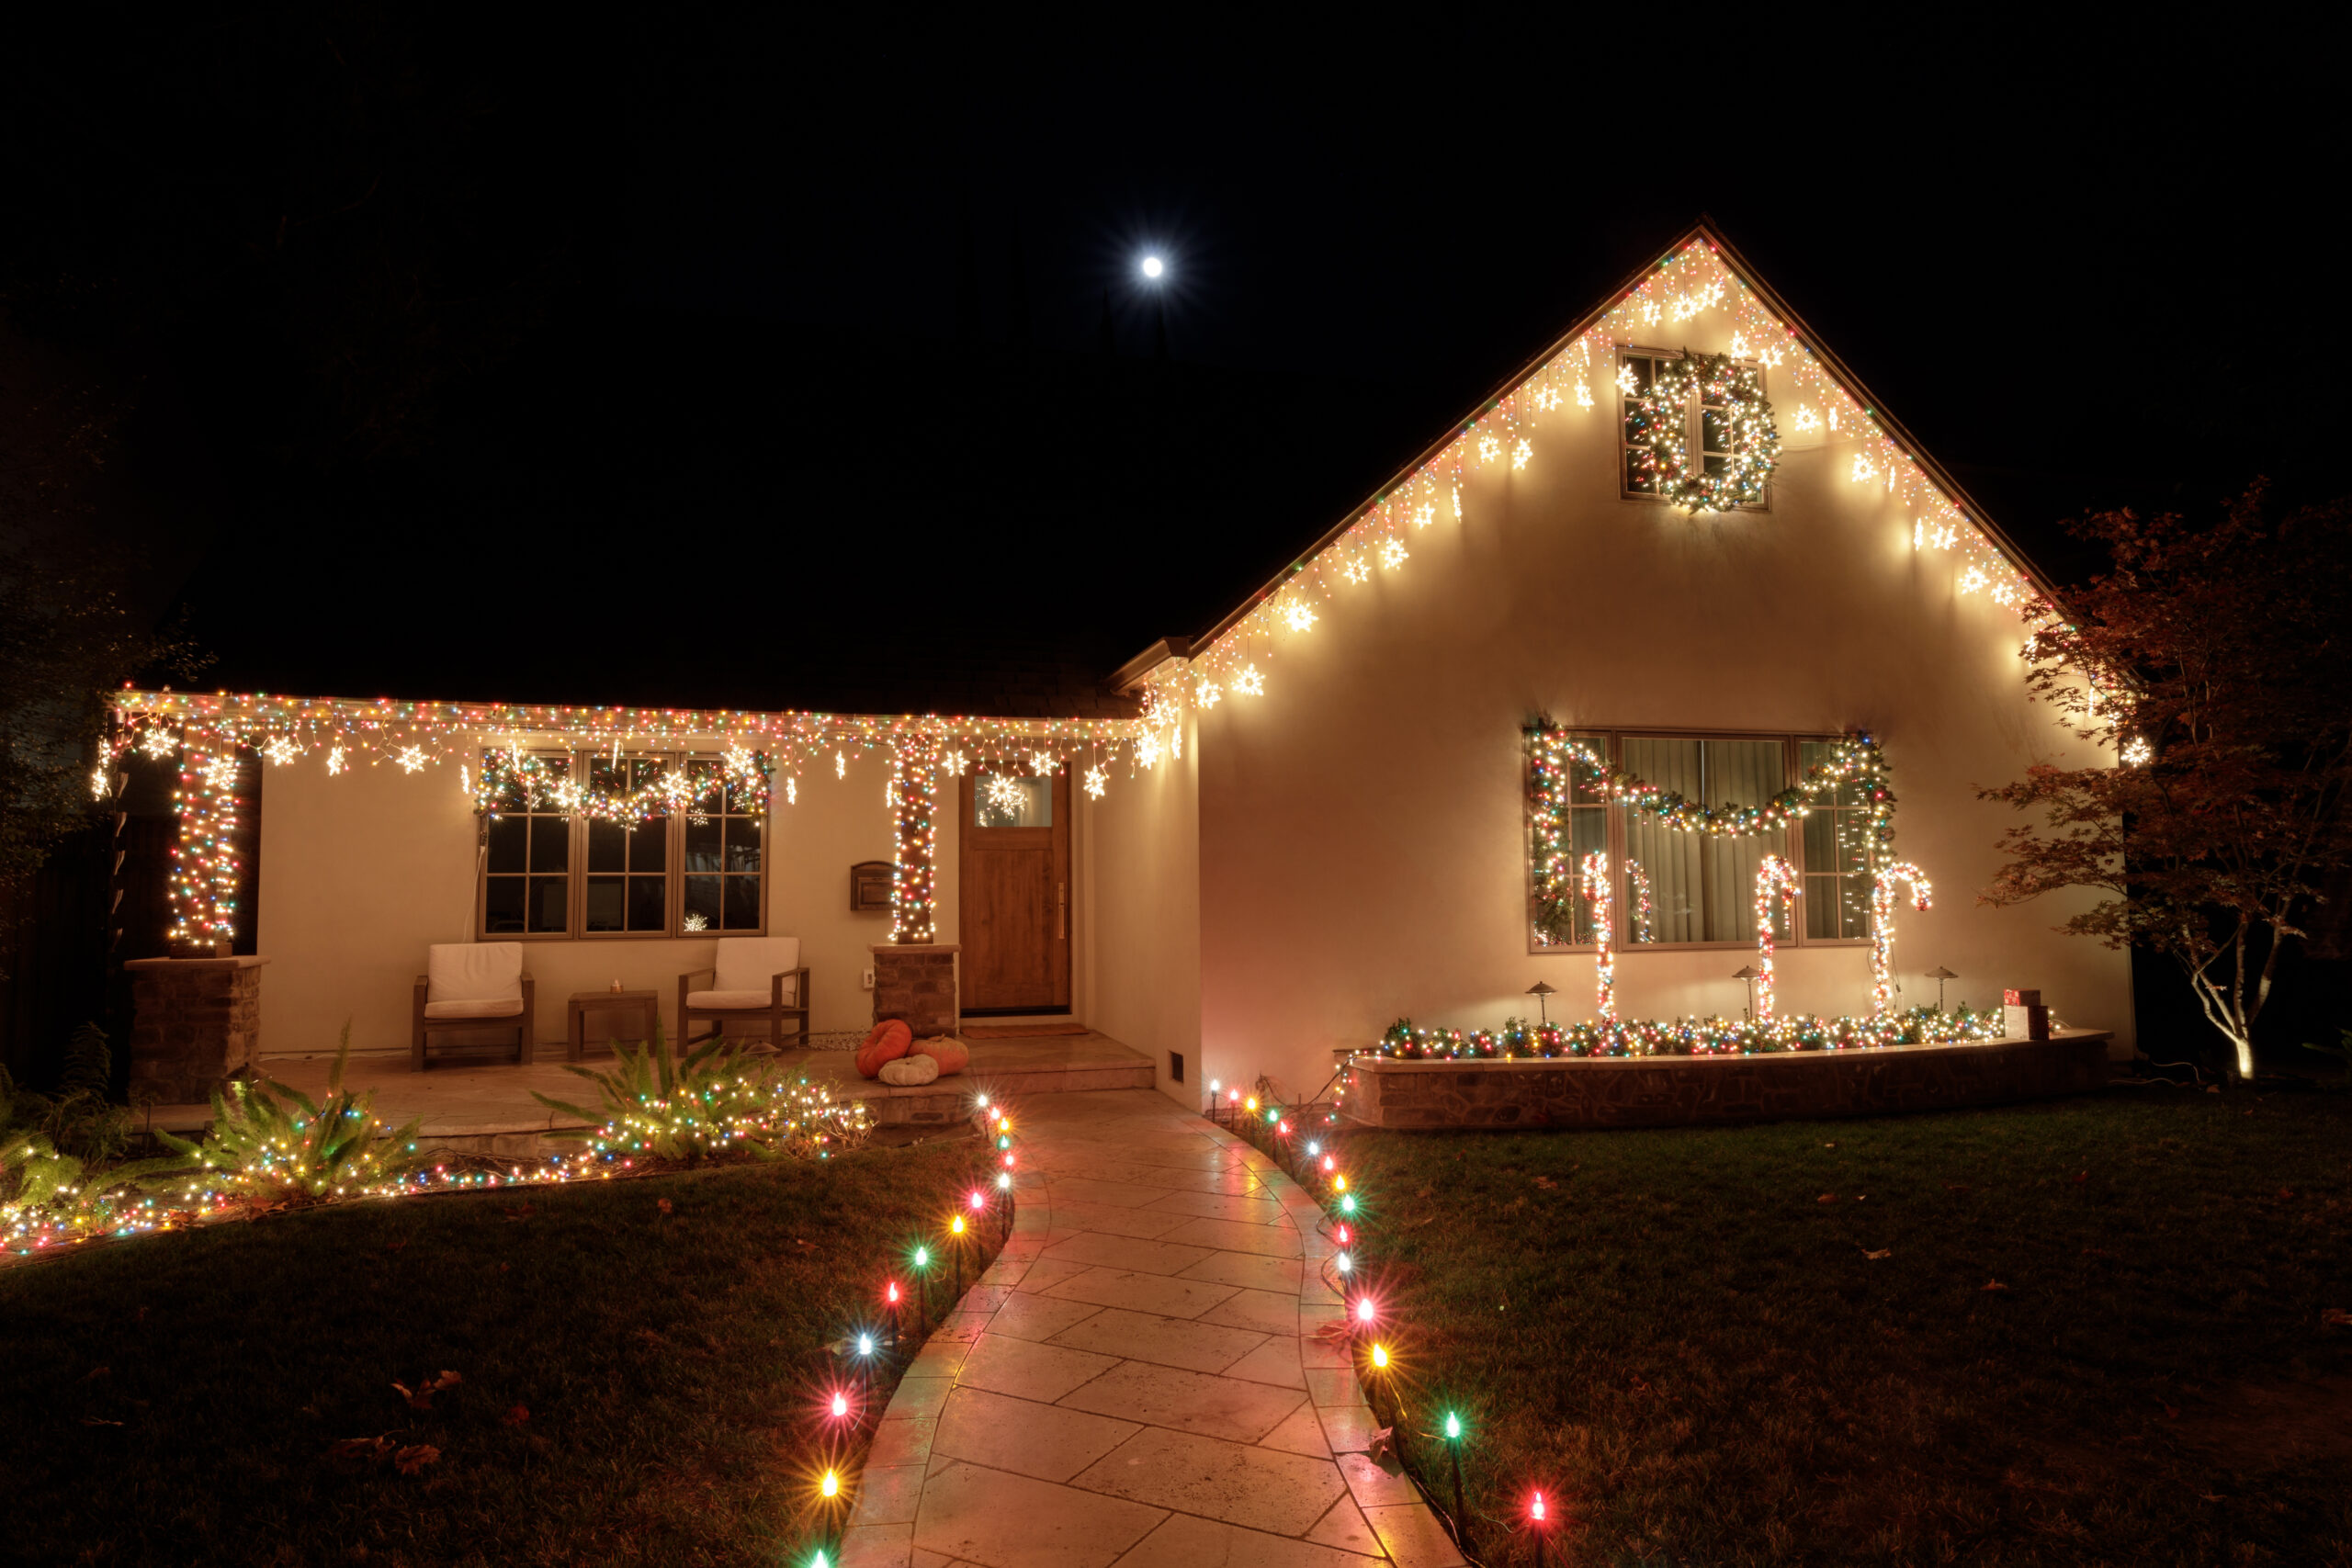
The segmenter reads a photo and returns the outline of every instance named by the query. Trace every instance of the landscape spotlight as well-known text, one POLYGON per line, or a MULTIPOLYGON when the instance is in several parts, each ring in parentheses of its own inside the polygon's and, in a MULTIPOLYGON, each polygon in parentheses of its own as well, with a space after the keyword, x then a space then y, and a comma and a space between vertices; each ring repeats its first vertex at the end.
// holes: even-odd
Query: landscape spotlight
POLYGON ((1148 254, 1141 260, 1140 268, 1142 274, 1147 279, 1155 280, 1161 278, 1166 269, 1162 258, 1156 254, 1148 254))

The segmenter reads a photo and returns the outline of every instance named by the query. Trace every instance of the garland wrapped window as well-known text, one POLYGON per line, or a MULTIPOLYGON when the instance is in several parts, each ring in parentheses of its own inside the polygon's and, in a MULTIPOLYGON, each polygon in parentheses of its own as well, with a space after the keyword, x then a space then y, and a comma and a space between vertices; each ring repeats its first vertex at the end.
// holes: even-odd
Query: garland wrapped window
POLYGON ((1866 818, 1864 848, 1871 870, 1893 860, 1894 798, 1879 743, 1866 734, 1849 734, 1832 743, 1830 759, 1808 769, 1804 779, 1758 804, 1708 806, 1645 781, 1615 765, 1591 742, 1561 729, 1547 716, 1539 716, 1526 726, 1534 859, 1533 919, 1538 930, 1556 942, 1575 942, 1575 912, 1580 896, 1581 866, 1572 846, 1569 807, 1577 784, 1610 803, 1643 814, 1675 830, 1730 837, 1747 837, 1784 830, 1849 784, 1860 792, 1866 818))
POLYGON ((735 747, 716 760, 696 759, 683 769, 664 765, 651 781, 632 790, 614 790, 557 773, 540 757, 503 748, 486 750, 474 795, 476 814, 494 816, 511 800, 523 799, 536 809, 632 826, 674 812, 706 809, 731 796, 744 814, 764 813, 770 804, 772 768, 765 754, 735 747))
POLYGON ((1759 502, 1778 459, 1780 438, 1758 367, 1724 355, 1690 355, 1687 349, 1680 359, 1658 361, 1648 391, 1629 393, 1627 402, 1628 437, 1638 470, 1658 495, 1695 515, 1702 511, 1725 511, 1759 502), (1695 459, 1690 450, 1689 411, 1694 391, 1700 400, 1703 448, 1695 459))

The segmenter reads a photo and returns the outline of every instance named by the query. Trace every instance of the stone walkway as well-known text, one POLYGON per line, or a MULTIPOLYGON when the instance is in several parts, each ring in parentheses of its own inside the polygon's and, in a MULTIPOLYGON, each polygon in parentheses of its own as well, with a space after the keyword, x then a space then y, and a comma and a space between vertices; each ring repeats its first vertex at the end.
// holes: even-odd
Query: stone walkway
POLYGON ((1373 1427, 1344 1343, 1312 1337, 1343 1312, 1320 1267, 1335 1249, 1317 1231, 1320 1208, 1257 1151, 1153 1090, 1036 1096, 1014 1108, 1023 1163, 1020 1217, 1004 1252, 910 1367, 878 1427, 842 1550, 845 1568, 1195 1568, 1447 1567, 1462 1560, 1408 1479, 1366 1457, 1373 1427))

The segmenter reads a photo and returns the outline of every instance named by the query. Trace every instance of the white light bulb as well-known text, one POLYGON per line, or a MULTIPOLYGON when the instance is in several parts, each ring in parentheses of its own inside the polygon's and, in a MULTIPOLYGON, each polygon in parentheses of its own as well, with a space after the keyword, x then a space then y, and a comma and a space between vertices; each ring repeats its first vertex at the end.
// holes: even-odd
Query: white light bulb
POLYGON ((1141 264, 1141 271, 1147 278, 1157 279, 1162 276, 1165 270, 1164 263, 1159 255, 1146 255, 1141 264))

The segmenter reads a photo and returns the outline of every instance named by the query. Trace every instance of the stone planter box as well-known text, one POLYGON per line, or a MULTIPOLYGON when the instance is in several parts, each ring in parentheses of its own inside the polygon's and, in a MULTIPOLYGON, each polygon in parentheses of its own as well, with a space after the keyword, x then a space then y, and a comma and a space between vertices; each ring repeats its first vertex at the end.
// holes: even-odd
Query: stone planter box
POLYGON ((2010 1040, 1963 1045, 1917 1045, 1736 1056, 1415 1061, 1359 1058, 1340 1109, 1357 1124, 1385 1128, 1600 1128, 1707 1125, 1862 1115, 1993 1104, 2085 1091, 2108 1083, 2107 1032, 2063 1031, 2045 1041, 2010 1040))

